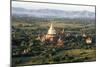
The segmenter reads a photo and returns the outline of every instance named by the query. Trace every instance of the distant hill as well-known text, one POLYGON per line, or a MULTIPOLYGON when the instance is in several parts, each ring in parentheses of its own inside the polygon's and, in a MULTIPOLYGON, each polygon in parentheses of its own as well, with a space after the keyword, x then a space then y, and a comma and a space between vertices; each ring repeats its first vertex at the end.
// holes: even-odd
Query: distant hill
POLYGON ((33 9, 35 8, 31 9, 29 9, 14 7, 12 7, 12 15, 15 16, 26 17, 24 16, 28 17, 32 17, 43 18, 95 18, 95 13, 94 12, 86 11, 66 11, 62 10, 50 9, 33 9))

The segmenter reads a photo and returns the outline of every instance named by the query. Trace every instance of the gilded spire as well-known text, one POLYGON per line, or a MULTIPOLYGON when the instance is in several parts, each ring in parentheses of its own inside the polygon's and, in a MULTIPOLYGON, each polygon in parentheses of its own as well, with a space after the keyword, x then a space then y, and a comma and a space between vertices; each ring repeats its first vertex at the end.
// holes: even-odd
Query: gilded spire
POLYGON ((48 34, 56 34, 56 32, 54 28, 52 22, 51 25, 48 31, 48 34))

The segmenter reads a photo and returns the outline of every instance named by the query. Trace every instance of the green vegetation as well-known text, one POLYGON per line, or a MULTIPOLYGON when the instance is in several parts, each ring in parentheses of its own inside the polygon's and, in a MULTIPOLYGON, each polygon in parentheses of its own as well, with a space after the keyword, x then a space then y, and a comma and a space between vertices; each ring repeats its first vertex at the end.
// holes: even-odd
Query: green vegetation
POLYGON ((27 57, 28 56, 24 57, 17 57, 13 58, 13 61, 16 62, 16 65, 22 65, 37 64, 45 64, 58 63, 62 63, 69 62, 67 63, 76 62, 82 62, 87 61, 85 62, 90 61, 95 61, 96 59, 95 60, 96 55, 95 57, 96 53, 95 55, 96 52, 95 49, 73 49, 71 50, 62 50, 58 52, 54 51, 56 52, 52 51, 50 54, 50 52, 46 53, 43 54, 45 55, 40 56, 42 55, 38 55, 34 57, 33 56, 27 57))
POLYGON ((60 19, 48 20, 40 18, 18 18, 13 17, 12 20, 12 64, 13 66, 20 65, 37 64, 45 64, 62 63, 80 62, 89 61, 95 61, 96 59, 96 42, 95 21, 91 19, 60 19), (64 33, 64 35, 62 35, 64 41, 64 46, 62 47, 58 47, 57 44, 54 44, 42 42, 41 41, 37 39, 38 35, 42 36, 46 34, 48 30, 49 26, 52 21, 54 23, 55 28, 58 33, 57 32, 57 36, 59 36, 62 34, 60 34, 63 28, 65 30, 64 33), (85 39, 82 35, 82 33, 86 33, 88 35, 92 38, 92 42, 91 44, 87 44, 85 43, 85 39), (68 35, 69 34, 71 35, 68 35))

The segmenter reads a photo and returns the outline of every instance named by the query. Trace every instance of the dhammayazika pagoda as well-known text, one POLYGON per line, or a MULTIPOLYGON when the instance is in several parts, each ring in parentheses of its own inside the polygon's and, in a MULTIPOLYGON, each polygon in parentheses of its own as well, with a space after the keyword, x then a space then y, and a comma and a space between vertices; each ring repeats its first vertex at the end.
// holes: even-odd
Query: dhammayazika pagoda
MULTIPOLYGON (((53 26, 52 22, 49 29, 50 30, 48 30, 46 35, 44 35, 41 39, 42 42, 45 42, 50 44, 54 44, 60 46, 64 45, 64 42, 62 38, 58 36, 57 37, 57 32, 53 26)), ((40 39, 40 38, 39 37, 39 39, 40 39)))

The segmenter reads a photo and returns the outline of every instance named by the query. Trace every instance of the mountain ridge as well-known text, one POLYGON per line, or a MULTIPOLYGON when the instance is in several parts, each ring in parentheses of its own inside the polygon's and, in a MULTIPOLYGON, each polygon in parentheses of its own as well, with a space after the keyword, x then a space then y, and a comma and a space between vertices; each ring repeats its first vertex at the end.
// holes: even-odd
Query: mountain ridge
POLYGON ((28 9, 17 7, 13 7, 12 10, 12 15, 15 16, 23 16, 21 17, 26 16, 31 17, 35 17, 42 18, 40 17, 45 18, 95 18, 95 12, 85 11, 68 11, 53 9, 28 9))

